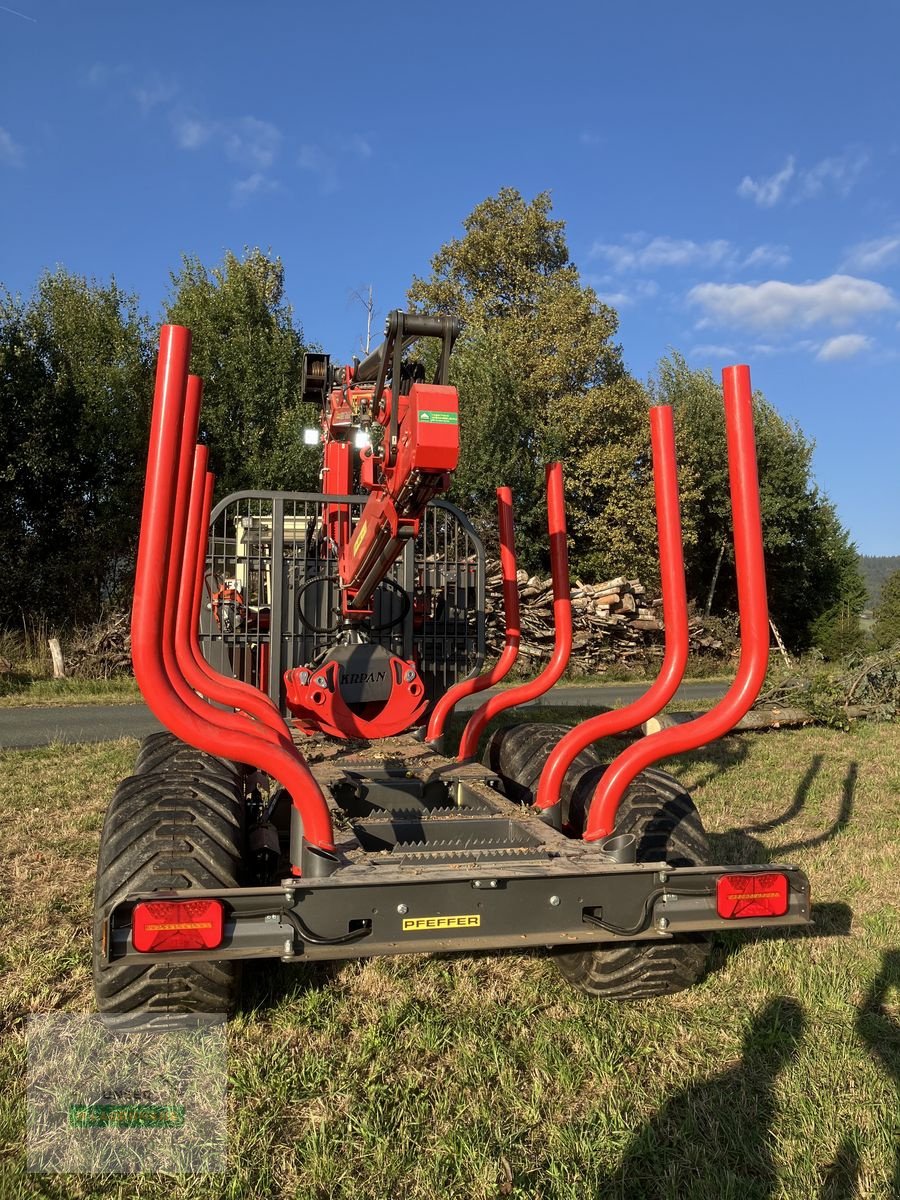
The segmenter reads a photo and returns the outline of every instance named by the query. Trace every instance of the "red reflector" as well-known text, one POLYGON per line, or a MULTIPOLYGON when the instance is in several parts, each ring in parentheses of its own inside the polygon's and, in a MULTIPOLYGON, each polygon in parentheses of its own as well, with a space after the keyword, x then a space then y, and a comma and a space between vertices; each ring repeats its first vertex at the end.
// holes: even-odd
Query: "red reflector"
POLYGON ((215 899, 199 900, 143 901, 136 904, 132 916, 132 939, 135 950, 142 952, 215 949, 223 941, 223 903, 215 899))
POLYGON ((726 918, 775 917, 784 915, 788 908, 788 878, 783 873, 765 874, 738 874, 721 876, 717 882, 717 909, 719 917, 726 918))

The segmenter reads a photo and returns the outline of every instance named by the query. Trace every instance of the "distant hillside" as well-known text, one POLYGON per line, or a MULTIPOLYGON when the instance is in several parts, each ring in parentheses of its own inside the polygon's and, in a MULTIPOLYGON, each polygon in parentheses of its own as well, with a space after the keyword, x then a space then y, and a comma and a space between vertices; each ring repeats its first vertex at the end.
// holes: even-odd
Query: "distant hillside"
POLYGON ((862 574, 866 584, 869 600, 869 607, 874 607, 877 603, 882 584, 889 575, 900 569, 900 556, 860 556, 859 561, 862 574))

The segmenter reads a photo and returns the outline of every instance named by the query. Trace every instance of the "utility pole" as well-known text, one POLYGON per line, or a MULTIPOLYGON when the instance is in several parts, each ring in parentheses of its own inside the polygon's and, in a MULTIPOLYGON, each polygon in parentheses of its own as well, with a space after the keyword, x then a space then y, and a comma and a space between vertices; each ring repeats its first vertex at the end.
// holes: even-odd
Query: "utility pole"
POLYGON ((356 299, 362 304, 366 311, 366 332, 364 350, 366 357, 371 351, 371 338, 372 326, 375 314, 373 290, 373 285, 369 284, 365 290, 365 295, 359 288, 351 293, 351 299, 356 299))

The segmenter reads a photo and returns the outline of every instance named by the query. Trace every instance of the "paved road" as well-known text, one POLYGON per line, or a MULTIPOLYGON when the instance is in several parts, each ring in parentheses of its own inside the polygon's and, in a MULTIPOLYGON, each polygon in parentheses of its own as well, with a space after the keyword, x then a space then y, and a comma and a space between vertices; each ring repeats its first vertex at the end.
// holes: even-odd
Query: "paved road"
MULTIPOLYGON (((0 708, 0 749, 33 747, 56 741, 70 743, 103 741, 125 736, 141 738, 161 727, 143 704, 132 705, 0 708)), ((613 708, 627 703, 643 693, 645 685, 613 683, 587 687, 558 687, 534 704, 577 705, 613 708)), ((690 701, 708 701, 716 699, 724 693, 727 684, 695 682, 683 685, 675 698, 690 701)), ((459 711, 471 710, 491 691, 461 702, 459 711)))

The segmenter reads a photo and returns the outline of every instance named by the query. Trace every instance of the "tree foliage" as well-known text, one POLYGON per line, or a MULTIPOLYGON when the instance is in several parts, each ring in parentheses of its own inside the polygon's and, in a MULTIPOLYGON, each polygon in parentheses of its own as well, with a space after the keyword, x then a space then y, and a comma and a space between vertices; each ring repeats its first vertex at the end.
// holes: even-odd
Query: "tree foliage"
POLYGON ((525 566, 536 567, 546 553, 543 495, 543 464, 558 455, 563 460, 567 479, 573 484, 583 470, 578 446, 558 437, 558 422, 587 392, 623 377, 620 349, 613 342, 618 316, 581 283, 566 246, 564 222, 552 217, 550 194, 542 193, 529 203, 515 190, 507 187, 477 206, 464 222, 464 236, 446 243, 433 258, 430 279, 415 278, 409 292, 410 303, 419 311, 451 313, 463 319, 464 332, 454 356, 453 378, 461 389, 464 484, 456 485, 453 496, 471 498, 477 523, 491 527, 494 487, 505 483, 516 488, 519 551, 525 566))
POLYGON ((20 612, 42 614, 56 621, 94 618, 104 602, 127 592, 139 518, 149 408, 150 364, 147 321, 140 315, 136 298, 123 292, 113 279, 105 285, 58 269, 41 277, 31 299, 0 295, 0 526, 0 549, 6 573, 0 624, 16 620, 20 612))
POLYGON ((878 648, 887 648, 900 641, 900 569, 890 575, 882 584, 878 606, 875 611, 875 621, 873 629, 873 640, 878 648))
MULTIPOLYGON (((865 601, 865 588, 858 566, 858 556, 830 501, 816 488, 811 472, 813 445, 796 425, 784 420, 759 392, 754 395, 754 416, 770 613, 788 643, 799 650, 810 644, 815 622, 821 636, 828 623, 823 617, 846 625, 848 612, 856 626, 865 601)), ((714 580, 713 611, 736 610, 737 597, 731 535, 731 514, 722 390, 709 371, 691 370, 682 356, 675 352, 661 360, 652 388, 655 399, 674 405, 680 466, 695 482, 694 492, 683 499, 685 520, 696 531, 686 565, 689 594, 706 603, 714 580), (721 569, 715 575, 721 553, 721 569)))
POLYGON ((238 257, 229 250, 220 265, 209 269, 195 256, 184 255, 180 269, 172 274, 172 293, 166 305, 166 321, 188 326, 193 333, 192 370, 205 380, 200 436, 210 445, 211 464, 217 475, 218 495, 242 489, 314 490, 318 485, 319 453, 303 444, 302 429, 309 417, 299 399, 304 346, 302 332, 294 323, 292 309, 284 299, 284 273, 281 261, 255 248, 238 257))

